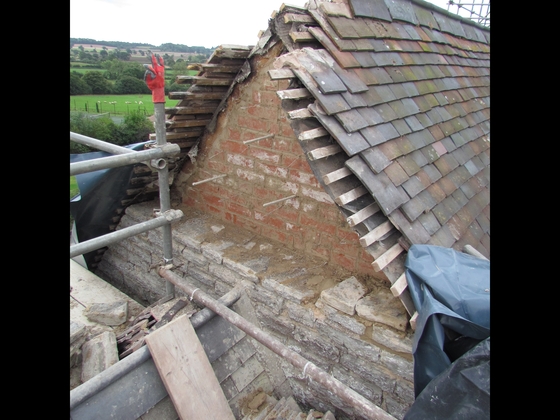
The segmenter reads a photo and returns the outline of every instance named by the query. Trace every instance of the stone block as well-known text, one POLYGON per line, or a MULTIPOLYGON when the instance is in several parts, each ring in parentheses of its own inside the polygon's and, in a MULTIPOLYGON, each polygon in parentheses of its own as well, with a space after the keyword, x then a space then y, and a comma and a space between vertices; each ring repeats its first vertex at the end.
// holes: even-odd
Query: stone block
POLYGON ((402 353, 411 354, 412 352, 412 338, 405 333, 394 331, 383 326, 374 324, 372 327, 372 334, 371 338, 376 342, 395 351, 402 353))
POLYGON ((84 310, 85 316, 91 321, 110 326, 115 326, 123 324, 127 320, 128 312, 128 301, 117 301, 110 303, 93 303, 87 306, 84 310))
POLYGON ((370 321, 378 322, 389 326, 401 331, 406 331, 408 319, 406 310, 398 298, 395 298, 389 290, 381 290, 376 293, 369 295, 361 299, 356 305, 356 310, 359 316, 370 321))
POLYGON ((86 382, 109 367, 118 362, 118 352, 115 334, 113 332, 105 331, 85 343, 82 347, 82 374, 81 376, 82 382, 86 382))
POLYGON ((352 276, 336 285, 335 287, 321 291, 321 299, 327 304, 349 315, 354 315, 356 303, 367 293, 366 287, 359 282, 356 277, 352 276))
POLYGON ((323 302, 322 297, 316 302, 316 306, 324 311, 326 318, 325 322, 329 322, 337 324, 338 328, 343 327, 347 332, 351 332, 359 336, 365 333, 366 326, 352 317, 340 313, 335 309, 331 307, 323 302))

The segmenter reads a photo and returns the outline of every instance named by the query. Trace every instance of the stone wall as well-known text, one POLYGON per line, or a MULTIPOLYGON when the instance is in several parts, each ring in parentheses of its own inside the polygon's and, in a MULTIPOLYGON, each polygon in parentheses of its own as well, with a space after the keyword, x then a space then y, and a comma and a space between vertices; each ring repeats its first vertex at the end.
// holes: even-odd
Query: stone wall
MULTIPOLYGON (((411 343, 412 333, 406 322, 406 312, 399 301, 377 280, 332 267, 320 258, 313 258, 275 241, 216 218, 212 215, 189 207, 180 207, 185 215, 181 221, 172 225, 174 272, 216 299, 222 296, 240 282, 247 283, 246 298, 236 304, 238 313, 397 418, 402 418, 414 400, 411 343)), ((212 364, 231 406, 235 410, 241 398, 259 388, 283 398, 292 394, 301 405, 315 408, 320 411, 332 410, 340 418, 355 418, 353 410, 307 377, 299 370, 250 337, 244 337, 246 351, 240 356, 225 355, 212 364)), ((165 295, 165 283, 153 269, 163 258, 161 229, 121 241, 105 252, 96 274, 143 304, 150 304, 165 295)), ((158 202, 148 202, 128 207, 118 229, 151 219, 158 202)), ((185 294, 177 289, 178 296, 185 294)))

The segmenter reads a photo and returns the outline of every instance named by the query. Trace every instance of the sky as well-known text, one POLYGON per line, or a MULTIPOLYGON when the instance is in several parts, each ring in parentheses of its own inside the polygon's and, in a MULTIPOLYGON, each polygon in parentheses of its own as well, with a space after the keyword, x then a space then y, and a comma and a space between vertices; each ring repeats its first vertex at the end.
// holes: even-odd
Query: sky
MULTIPOLYGON (((259 31, 267 29, 269 19, 274 11, 279 9, 282 3, 303 7, 308 0, 137 0, 70 0, 70 38, 87 38, 99 41, 116 41, 136 43, 145 43, 158 46, 164 43, 170 43, 213 48, 223 44, 231 44, 247 46, 257 44, 259 31)), ((448 0, 426 0, 446 10, 448 0)))

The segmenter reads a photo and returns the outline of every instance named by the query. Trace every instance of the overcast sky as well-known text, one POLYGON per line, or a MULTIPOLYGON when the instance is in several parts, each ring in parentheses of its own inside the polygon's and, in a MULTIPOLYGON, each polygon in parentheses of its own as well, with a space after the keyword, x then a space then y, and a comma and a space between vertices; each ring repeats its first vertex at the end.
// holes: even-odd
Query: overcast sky
MULTIPOLYGON (((222 44, 253 45, 258 41, 258 31, 267 29, 268 21, 274 10, 278 10, 283 3, 296 6, 304 6, 307 0, 216 0, 70 0, 70 38, 88 38, 100 41, 118 41, 136 43, 146 43, 158 46, 164 43, 184 44, 190 46, 216 47, 222 44)), ((426 0, 446 10, 448 0, 426 0)))

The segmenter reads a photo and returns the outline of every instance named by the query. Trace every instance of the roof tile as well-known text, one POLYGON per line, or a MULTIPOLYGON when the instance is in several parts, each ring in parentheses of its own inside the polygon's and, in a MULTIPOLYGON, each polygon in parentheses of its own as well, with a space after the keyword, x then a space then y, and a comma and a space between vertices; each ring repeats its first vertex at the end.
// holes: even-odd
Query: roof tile
POLYGON ((434 183, 426 189, 437 203, 440 203, 446 196, 445 192, 441 189, 438 183, 434 183))
POLYGON ((420 180, 417 175, 413 175, 415 176, 410 177, 407 181, 402 184, 403 188, 407 193, 410 197, 414 197, 420 193, 421 191, 425 189, 425 187, 420 180))
POLYGON ((417 116, 412 115, 412 116, 407 117, 404 119, 412 131, 419 131, 423 129, 424 128, 423 126, 416 117, 417 116))
POLYGON ((428 162, 432 163, 438 159, 439 155, 433 147, 433 145, 429 145, 427 146, 420 149, 420 150, 424 155, 428 161, 428 162))
POLYGON ((385 3, 388 8, 391 15, 393 19, 404 21, 412 23, 416 25, 418 22, 415 12, 412 6, 412 3, 401 0, 386 0, 385 3))
POLYGON ((355 108, 351 110, 342 112, 335 114, 336 118, 347 132, 351 133, 366 127, 369 125, 368 123, 355 108))
POLYGON ((384 171, 391 180, 395 186, 399 186, 409 179, 408 175, 397 161, 393 161, 389 166, 384 169, 384 171))
POLYGON ((364 107, 356 109, 368 124, 369 125, 375 125, 384 122, 384 120, 378 112, 372 107, 364 107))
POLYGON ((397 209, 391 213, 390 213, 388 217, 393 224, 400 227, 401 233, 412 243, 421 244, 425 243, 430 240, 430 235, 424 227, 419 221, 415 221, 410 223, 405 216, 401 211, 397 209))
POLYGON ((434 185, 437 185, 444 193, 447 196, 451 195, 457 188, 457 187, 453 181, 447 175, 442 173, 442 178, 437 181, 434 185))
POLYGON ((457 189, 452 195, 452 197, 456 200, 460 207, 461 208, 465 206, 468 202, 469 199, 466 196, 460 189, 457 189))
POLYGON ((349 5, 353 13, 357 16, 375 18, 390 21, 392 20, 391 16, 387 7, 383 2, 373 2, 357 0, 348 0, 349 5))
MULTIPOLYGON (((413 145, 408 139, 406 136, 402 136, 393 140, 399 149, 402 153, 402 155, 406 155, 414 151, 415 150, 413 145)), ((399 122, 403 120, 395 120, 392 124, 394 125, 395 122, 399 122)))
POLYGON ((389 160, 385 154, 377 147, 372 147, 372 148, 362 151, 360 155, 364 161, 373 172, 377 174, 382 171, 391 164, 391 160, 389 160))
POLYGON ((385 122, 391 121, 398 118, 397 114, 395 112, 388 104, 384 103, 382 103, 382 104, 374 106, 373 109, 383 118, 385 122))
POLYGON ((401 136, 403 136, 411 132, 411 130, 408 124, 404 120, 398 119, 400 120, 395 120, 391 122, 397 131, 401 136))
POLYGON ((434 183, 442 177, 441 173, 439 172, 435 166, 431 164, 426 164, 428 165, 423 166, 423 171, 426 173, 430 180, 430 183, 434 183))
POLYGON ((401 208, 404 214, 408 220, 412 222, 416 220, 426 209, 427 211, 427 206, 425 202, 419 196, 415 196, 410 199, 405 203, 403 204, 401 208))
POLYGON ((384 155, 391 161, 402 155, 402 153, 399 149, 397 143, 394 141, 389 141, 384 143, 377 146, 384 155))
POLYGON ((450 153, 452 152, 457 148, 453 142, 450 137, 445 137, 445 138, 441 140, 441 144, 444 146, 448 153, 450 153))
POLYGON ((414 146, 415 150, 420 149, 426 145, 430 144, 434 142, 434 140, 430 133, 428 129, 423 129, 423 130, 411 133, 406 136, 414 146))
POLYGON ((396 159, 409 176, 412 176, 417 173, 420 169, 420 168, 412 158, 410 155, 405 155, 398 158, 396 159))
POLYGON ((425 128, 429 128, 430 127, 434 124, 430 119, 428 115, 423 113, 417 113, 416 116, 421 125, 425 128))
POLYGON ((439 26, 436 20, 433 16, 430 10, 419 6, 416 4, 412 3, 412 7, 415 14, 420 25, 429 27, 433 27, 439 30, 439 26))
POLYGON ((431 212, 420 215, 418 218, 418 220, 429 234, 432 235, 439 230, 441 226, 432 212, 431 212))

